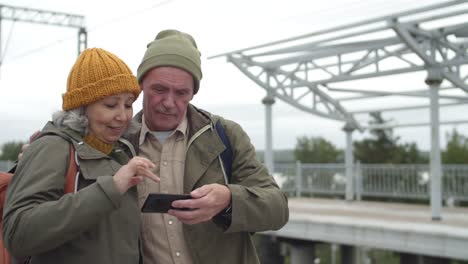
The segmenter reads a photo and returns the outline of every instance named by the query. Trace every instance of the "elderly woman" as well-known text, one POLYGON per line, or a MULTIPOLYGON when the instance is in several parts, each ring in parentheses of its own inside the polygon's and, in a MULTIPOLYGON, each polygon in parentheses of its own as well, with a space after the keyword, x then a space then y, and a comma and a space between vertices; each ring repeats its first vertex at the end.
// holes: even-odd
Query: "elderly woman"
POLYGON ((54 114, 52 122, 47 123, 43 129, 40 137, 29 146, 19 163, 15 174, 8 188, 3 219, 3 236, 7 249, 16 257, 30 257, 33 264, 48 263, 93 263, 126 263, 140 263, 139 236, 140 230, 139 211, 136 185, 145 177, 159 182, 158 177, 151 172, 155 164, 142 157, 135 157, 133 147, 120 138, 129 127, 133 114, 132 104, 140 94, 140 89, 136 79, 126 64, 113 54, 102 49, 94 48, 85 50, 79 57, 70 72, 67 84, 67 90, 63 97, 63 111, 54 114), (76 192, 65 193, 64 186, 72 148, 74 146, 79 173, 76 179, 76 192))

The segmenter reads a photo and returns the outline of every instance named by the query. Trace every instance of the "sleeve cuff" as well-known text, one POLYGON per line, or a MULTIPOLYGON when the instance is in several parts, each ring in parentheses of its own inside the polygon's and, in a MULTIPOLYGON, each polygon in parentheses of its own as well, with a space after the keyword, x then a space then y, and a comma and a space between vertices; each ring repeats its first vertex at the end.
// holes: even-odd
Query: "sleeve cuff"
POLYGON ((231 203, 223 210, 213 217, 213 222, 225 230, 226 230, 230 227, 232 220, 232 201, 231 199, 231 203))

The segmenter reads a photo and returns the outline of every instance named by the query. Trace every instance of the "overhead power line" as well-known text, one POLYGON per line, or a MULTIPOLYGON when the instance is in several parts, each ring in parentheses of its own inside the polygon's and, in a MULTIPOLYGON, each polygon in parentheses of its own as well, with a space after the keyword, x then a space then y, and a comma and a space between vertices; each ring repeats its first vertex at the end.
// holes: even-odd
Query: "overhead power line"
MULTIPOLYGON (((78 28, 78 54, 87 47, 87 34, 85 26, 85 20, 84 16, 59 12, 49 11, 23 7, 17 7, 5 5, 0 5, 0 23, 4 20, 10 20, 14 22, 24 22, 48 25, 78 28)), ((2 50, 1 43, 2 45, 1 34, 1 23, 0 26, 0 59, 1 57, 0 66, 3 63, 6 50, 2 50)), ((9 38, 7 40, 7 44, 9 43, 11 36, 12 29, 11 29, 9 38)))
MULTIPOLYGON (((129 19, 136 16, 149 11, 155 8, 164 6, 176 0, 166 0, 152 5, 146 8, 143 8, 133 12, 125 14, 121 16, 114 18, 86 30, 87 33, 92 32, 98 29, 108 25, 120 22, 124 20, 129 19)), ((53 41, 24 52, 14 56, 8 58, 8 62, 14 61, 21 58, 26 57, 35 53, 38 53, 46 49, 50 48, 54 46, 62 43, 71 39, 73 37, 66 37, 68 38, 57 39, 53 41)), ((4 64, 4 55, 1 57, 0 66, 3 61, 4 64)), ((64 14, 63 12, 58 14, 64 14)), ((59 19, 55 19, 56 21, 59 19)))
POLYGON ((85 20, 84 16, 60 12, 49 11, 45 10, 29 8, 25 7, 17 7, 6 5, 0 5, 0 15, 2 19, 25 22, 36 23, 51 25, 70 27, 79 28, 85 28, 85 20))

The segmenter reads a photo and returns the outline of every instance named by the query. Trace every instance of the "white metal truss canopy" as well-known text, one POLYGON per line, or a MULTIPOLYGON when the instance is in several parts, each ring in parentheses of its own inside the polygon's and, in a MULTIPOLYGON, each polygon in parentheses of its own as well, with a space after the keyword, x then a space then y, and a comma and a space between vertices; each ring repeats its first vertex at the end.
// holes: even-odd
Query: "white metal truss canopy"
MULTIPOLYGON (((459 89, 468 93, 467 74, 461 67, 468 64, 467 50, 468 46, 468 5, 467 1, 450 1, 384 17, 347 25, 218 55, 210 58, 224 56, 242 72, 272 95, 298 108, 316 115, 345 122, 355 128, 362 128, 364 124, 359 124, 354 117, 355 113, 369 112, 374 110, 365 111, 347 108, 342 102, 377 97, 400 96, 429 98, 429 89, 405 91, 392 91, 340 88, 334 86, 344 82, 426 70, 431 69, 440 72, 441 78, 447 80, 452 84, 448 87, 441 87, 441 91, 459 89), (336 97, 337 93, 352 95, 345 97, 336 97)), ((460 95, 440 95, 440 99, 446 99, 450 102, 442 102, 440 106, 453 105, 467 102, 468 98, 464 93, 460 95)), ((421 107, 428 108, 428 104, 422 105, 407 105, 398 109, 409 109, 421 107)), ((381 110, 393 110, 389 108, 381 110)))
MULTIPOLYGON (((345 160, 346 174, 346 201, 354 198, 353 173, 352 132, 356 129, 362 130, 364 126, 355 119, 354 115, 376 111, 399 111, 423 108, 429 109, 431 145, 430 157, 431 193, 432 220, 441 220, 441 167, 439 125, 448 122, 439 120, 439 108, 464 104, 468 103, 468 70, 468 1, 456 0, 441 3, 376 19, 372 19, 364 21, 244 49, 218 55, 211 58, 224 56, 248 77, 267 91, 266 104, 266 136, 265 163, 270 171, 274 171, 273 165, 271 135, 271 107, 275 97, 309 113, 336 120, 345 122, 346 142, 345 160), (408 82, 404 79, 397 80, 390 89, 384 77, 413 72, 427 71, 426 87, 422 89, 402 89, 408 82), (367 81, 376 78, 384 80, 371 87, 337 87, 337 85, 348 85, 356 80, 367 81), (392 100, 385 100, 391 96, 398 98, 405 97, 405 102, 409 105, 388 105, 392 100), (365 99, 372 99, 376 109, 355 109, 369 102, 363 103, 365 99), (425 104, 415 104, 414 98, 422 98, 425 104), (379 100, 384 99, 382 104, 375 104, 379 100), (350 100, 357 103, 349 104, 350 100), (444 83, 449 86, 440 86, 444 83)), ((451 120, 456 123, 468 121, 451 120)))

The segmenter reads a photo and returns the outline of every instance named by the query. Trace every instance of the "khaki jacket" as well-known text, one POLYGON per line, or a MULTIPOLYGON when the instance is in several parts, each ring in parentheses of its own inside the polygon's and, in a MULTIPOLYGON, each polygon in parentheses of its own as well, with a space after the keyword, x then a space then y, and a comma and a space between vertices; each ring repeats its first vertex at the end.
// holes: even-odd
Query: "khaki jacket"
MULTIPOLYGON (((233 150, 232 178, 228 186, 232 194, 232 221, 227 230, 212 221, 194 225, 184 225, 184 235, 194 263, 199 264, 255 264, 259 262, 251 237, 250 233, 269 230, 276 230, 282 227, 288 220, 289 214, 286 196, 280 190, 278 186, 263 164, 256 159, 255 150, 248 136, 240 126, 234 122, 215 116, 189 105, 187 115, 189 126, 189 135, 185 166, 184 192, 187 193, 206 184, 216 183, 225 184, 218 156, 226 148, 214 128, 214 123, 220 119, 233 150)), ((129 138, 138 147, 138 133, 129 138)), ((142 114, 141 112, 134 119, 141 124, 142 114)), ((151 230, 143 230, 143 232, 151 232, 151 230)))
MULTIPOLYGON (((126 264, 139 262, 139 237, 140 225, 136 186, 123 195, 119 193, 113 181, 112 177, 122 165, 108 156, 81 142, 81 138, 66 130, 59 130, 49 122, 42 131, 47 134, 36 140, 28 147, 19 163, 15 174, 8 188, 3 218, 3 236, 6 247, 15 257, 32 256, 33 264, 75 263, 126 264), (80 175, 78 185, 81 189, 75 193, 63 194, 66 171, 68 167, 70 142, 72 141, 79 159, 80 175)), ((130 149, 123 143, 110 154, 124 164, 128 162, 130 149)))

